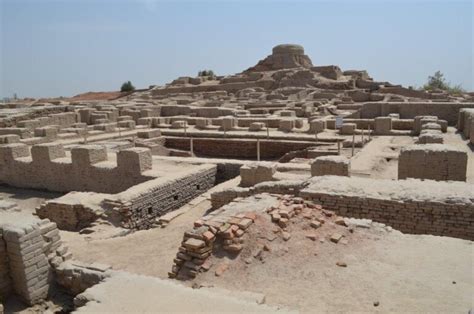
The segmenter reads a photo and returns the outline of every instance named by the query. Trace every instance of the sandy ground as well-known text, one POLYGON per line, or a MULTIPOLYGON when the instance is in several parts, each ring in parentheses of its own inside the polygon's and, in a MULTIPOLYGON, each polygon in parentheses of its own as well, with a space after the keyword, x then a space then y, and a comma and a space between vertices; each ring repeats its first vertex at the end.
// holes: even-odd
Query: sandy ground
MULTIPOLYGON (((368 177, 379 179, 392 179, 396 180, 398 177, 398 155, 402 147, 414 144, 414 137, 402 136, 381 136, 377 137, 373 137, 372 140, 351 159, 351 174, 355 176, 368 177)), ((474 151, 467 144, 468 141, 463 139, 460 134, 457 134, 455 128, 449 127, 448 132, 443 134, 445 144, 464 150, 468 155, 467 178, 467 183, 474 183, 474 151)))
POLYGON ((216 277, 211 271, 198 278, 199 283, 206 286, 210 285, 231 290, 245 289, 265 294, 267 304, 279 304, 302 312, 335 313, 360 312, 437 313, 466 313, 473 305, 474 288, 473 269, 473 243, 469 241, 431 236, 405 235, 397 231, 389 231, 370 229, 358 229, 346 238, 347 244, 338 243, 311 241, 297 231, 291 231, 291 239, 287 243, 276 240, 270 244, 270 252, 265 255, 264 263, 252 258, 250 264, 235 260, 230 262, 229 269, 220 277, 216 277), (346 263, 347 267, 336 266, 338 262, 346 263))
POLYGON ((404 136, 383 136, 379 137, 372 137, 372 140, 351 159, 351 174, 355 176, 368 177, 379 179, 397 179, 398 175, 398 157, 401 147, 410 145, 414 143, 413 138, 404 136))
POLYGON ((42 191, 23 189, 13 188, 5 186, 0 186, 0 199, 17 203, 18 207, 21 212, 26 214, 30 214, 34 213, 36 207, 40 206, 44 201, 55 198, 59 197, 64 194, 49 192, 42 191))
POLYGON ((259 305, 254 301, 241 298, 237 295, 232 295, 228 292, 224 293, 215 289, 192 289, 185 287, 174 281, 123 273, 118 273, 107 279, 102 283, 87 290, 86 294, 94 299, 78 309, 76 313, 157 313, 223 313, 288 313, 289 311, 266 305, 259 305))
POLYGON ((133 273, 167 278, 167 274, 171 269, 178 248, 183 238, 184 232, 192 228, 193 222, 203 216, 211 207, 209 196, 211 192, 228 187, 236 186, 240 181, 240 177, 223 183, 217 186, 190 202, 191 206, 185 205, 189 210, 176 218, 165 228, 159 228, 135 232, 123 237, 115 237, 119 232, 116 228, 109 225, 100 225, 94 228, 100 232, 84 235, 74 232, 60 231, 61 238, 69 247, 75 259, 87 262, 99 262, 113 266, 113 269, 129 271, 133 273), (148 263, 143 263, 144 259, 148 263))
MULTIPOLYGON (((238 258, 230 262, 230 268, 220 277, 216 277, 212 268, 208 273, 200 275, 194 282, 207 287, 223 288, 233 291, 247 291, 264 294, 268 305, 282 306, 304 312, 426 312, 465 313, 473 307, 474 285, 473 273, 474 249, 472 241, 443 237, 403 234, 397 231, 388 232, 385 228, 358 229, 347 238, 347 244, 334 244, 329 241, 310 241, 303 236, 303 229, 295 228, 288 243, 278 239, 271 243, 272 249, 266 256, 263 263, 255 261, 248 265, 238 258), (347 268, 335 266, 340 261, 347 263, 347 268), (378 306, 374 307, 374 302, 379 302, 378 306)), ((210 202, 204 199, 196 204, 193 208, 174 220, 165 228, 137 232, 127 236, 108 239, 94 240, 94 235, 80 235, 76 233, 60 232, 73 254, 75 259, 87 262, 97 262, 112 265, 115 270, 123 270, 133 273, 166 278, 185 231, 190 229, 194 220, 198 218, 210 208, 210 202)), ((193 282, 185 282, 190 286, 193 282)))

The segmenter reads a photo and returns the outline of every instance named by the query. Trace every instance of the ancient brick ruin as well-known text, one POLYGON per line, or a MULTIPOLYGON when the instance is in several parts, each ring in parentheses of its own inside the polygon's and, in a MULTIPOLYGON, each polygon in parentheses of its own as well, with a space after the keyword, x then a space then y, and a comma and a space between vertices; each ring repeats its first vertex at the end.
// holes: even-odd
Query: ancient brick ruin
POLYGON ((272 253, 272 242, 287 246, 282 256, 299 243, 323 243, 342 247, 347 240, 364 242, 364 235, 358 235, 355 226, 370 219, 370 225, 396 230, 404 235, 427 235, 474 242, 474 96, 471 92, 454 95, 439 90, 423 91, 374 79, 364 70, 345 70, 335 65, 319 65, 311 60, 301 45, 274 46, 270 55, 240 73, 224 76, 179 77, 168 84, 134 91, 114 100, 49 100, 4 104, 0 113, 0 183, 5 191, 13 191, 8 201, 0 200, 0 304, 17 297, 30 306, 47 302, 58 288, 71 297, 73 310, 95 302, 90 292, 127 277, 123 260, 116 268, 94 261, 126 254, 130 265, 139 259, 147 273, 156 256, 166 256, 169 266, 164 273, 170 278, 197 285, 211 273, 224 280, 227 269, 247 269, 256 259, 265 267, 263 255, 272 253), (146 242, 130 245, 126 242, 147 235, 146 242), (152 243, 154 253, 139 250, 152 243), (81 257, 84 242, 91 251, 81 257), (46 193, 39 202, 34 193, 46 193), (304 238, 297 240, 291 238, 304 233, 304 238), (218 262, 228 257, 226 264, 218 262))

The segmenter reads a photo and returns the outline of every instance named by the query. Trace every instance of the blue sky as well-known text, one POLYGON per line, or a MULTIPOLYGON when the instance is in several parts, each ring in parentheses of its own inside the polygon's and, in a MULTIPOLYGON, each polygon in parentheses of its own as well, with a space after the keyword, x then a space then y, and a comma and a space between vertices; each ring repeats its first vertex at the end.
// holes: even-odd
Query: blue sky
POLYGON ((273 46, 283 43, 302 44, 315 65, 337 64, 343 69, 367 69, 374 79, 406 85, 422 85, 428 76, 440 69, 451 83, 463 85, 465 89, 474 90, 473 57, 473 1, 374 1, 298 1, 242 0, 238 1, 70 0, 55 1, 39 0, 0 0, 1 25, 0 42, 0 97, 11 96, 16 93, 21 97, 71 96, 82 92, 117 90, 123 81, 130 80, 139 88, 166 83, 179 76, 195 75, 200 69, 212 69, 219 75, 233 74, 248 68, 269 54, 273 46))

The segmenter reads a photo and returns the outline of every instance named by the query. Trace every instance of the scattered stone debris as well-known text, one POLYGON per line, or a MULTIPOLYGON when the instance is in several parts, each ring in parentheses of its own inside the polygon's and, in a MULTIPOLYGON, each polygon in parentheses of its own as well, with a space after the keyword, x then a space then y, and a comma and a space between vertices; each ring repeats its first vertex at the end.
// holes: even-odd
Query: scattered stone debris
POLYGON ((333 233, 335 234, 332 234, 330 238, 331 242, 338 243, 342 238, 344 236, 338 233, 333 233))
POLYGON ((215 275, 218 276, 222 276, 225 271, 229 268, 229 263, 227 262, 222 262, 216 266, 215 275))
MULTIPOLYGON (((174 260, 174 265, 168 275, 171 278, 175 278, 179 275, 183 278, 195 278, 199 271, 208 271, 212 266, 208 259, 212 252, 215 242, 219 240, 219 246, 225 251, 231 254, 238 254, 243 248, 244 237, 247 229, 252 225, 254 220, 257 217, 255 213, 250 212, 244 214, 231 217, 226 222, 208 221, 198 220, 194 222, 194 229, 184 234, 183 240, 183 244, 180 248, 174 260)), ((223 266, 217 266, 219 271, 215 270, 218 277, 227 269, 223 266)))

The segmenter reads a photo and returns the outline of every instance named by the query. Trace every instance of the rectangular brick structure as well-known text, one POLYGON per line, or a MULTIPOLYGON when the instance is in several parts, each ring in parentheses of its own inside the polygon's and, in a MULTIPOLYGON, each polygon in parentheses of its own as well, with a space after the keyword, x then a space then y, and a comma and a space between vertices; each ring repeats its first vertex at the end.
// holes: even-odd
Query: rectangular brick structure
POLYGON ((428 144, 424 145, 414 145, 402 148, 400 152, 398 168, 398 179, 415 178, 442 181, 452 180, 455 181, 466 181, 467 163, 467 153, 460 149, 446 145, 438 144, 428 144))
POLYGON ((299 196, 312 201, 343 216, 349 217, 370 219, 374 221, 386 224, 404 233, 421 234, 428 234, 455 237, 465 239, 474 240, 474 190, 471 185, 463 182, 450 182, 422 181, 414 179, 406 180, 388 180, 337 176, 322 176, 309 179, 309 185, 300 192, 299 196))

